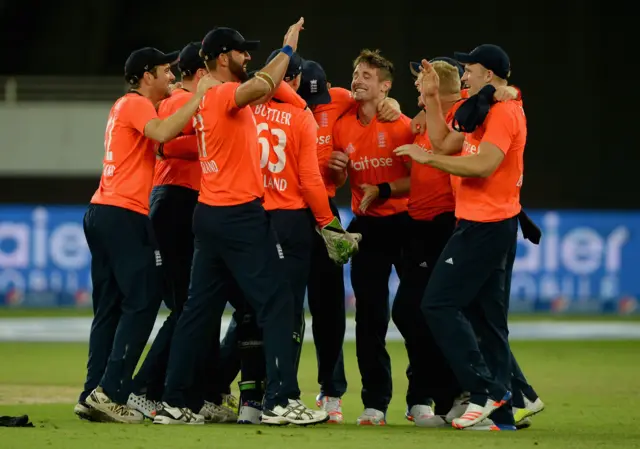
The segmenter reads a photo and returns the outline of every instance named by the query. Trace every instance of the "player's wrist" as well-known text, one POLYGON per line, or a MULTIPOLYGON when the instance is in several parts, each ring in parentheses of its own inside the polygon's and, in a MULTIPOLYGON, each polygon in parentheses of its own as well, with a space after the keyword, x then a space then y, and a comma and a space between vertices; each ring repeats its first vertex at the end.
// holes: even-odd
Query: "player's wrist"
POLYGON ((286 55, 290 58, 291 58, 293 53, 293 47, 287 44, 281 49, 281 53, 287 54, 286 55))
POLYGON ((378 194, 378 198, 383 199, 387 199, 391 197, 391 192, 392 194, 390 183, 386 182, 378 184, 377 183, 378 194))

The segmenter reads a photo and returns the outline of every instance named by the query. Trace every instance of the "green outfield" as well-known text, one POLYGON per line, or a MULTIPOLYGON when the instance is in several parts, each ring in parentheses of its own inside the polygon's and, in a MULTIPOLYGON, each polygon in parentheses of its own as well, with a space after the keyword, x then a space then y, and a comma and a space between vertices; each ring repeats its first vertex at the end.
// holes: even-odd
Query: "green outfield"
MULTIPOLYGON (((583 314, 549 313, 529 313, 525 314, 510 314, 510 321, 589 321, 612 322, 612 321, 631 322, 640 322, 640 313, 625 315, 612 314, 608 315, 603 315, 588 313, 583 314)), ((91 308, 60 307, 56 308, 14 308, 0 307, 0 318, 45 318, 66 317, 93 317, 93 312, 91 308)), ((165 309, 160 309, 160 316, 166 316, 167 312, 165 309)), ((348 316, 355 316, 355 312, 349 310, 348 316)))
MULTIPOLYGON (((449 429, 430 430, 417 428, 404 420, 405 368, 407 361, 402 343, 390 343, 388 347, 393 361, 395 394, 388 413, 389 425, 384 428, 357 428, 353 422, 361 411, 359 378, 353 342, 345 344, 345 360, 350 386, 344 400, 345 426, 323 425, 311 428, 267 428, 260 426, 214 425, 189 427, 171 426, 100 424, 80 422, 71 411, 83 379, 87 344, 55 343, 0 343, 0 415, 29 414, 36 428, 0 429, 0 448, 98 449, 119 447, 136 449, 159 448, 258 448, 302 447, 306 449, 345 448, 452 448, 461 449, 481 447, 502 448, 627 448, 640 447, 640 412, 636 405, 640 395, 640 342, 611 341, 607 342, 586 341, 581 342, 514 342, 513 348, 523 368, 547 404, 547 410, 535 417, 533 428, 516 432, 472 432, 449 429)), ((312 346, 307 344, 303 353, 300 372, 300 383, 305 401, 312 405, 317 389, 315 378, 316 364, 312 346)))

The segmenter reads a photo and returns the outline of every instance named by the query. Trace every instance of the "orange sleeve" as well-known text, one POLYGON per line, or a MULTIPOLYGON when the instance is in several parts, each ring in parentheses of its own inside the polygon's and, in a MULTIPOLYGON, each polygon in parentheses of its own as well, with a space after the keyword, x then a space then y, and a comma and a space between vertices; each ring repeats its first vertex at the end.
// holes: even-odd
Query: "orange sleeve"
POLYGON ((342 115, 356 105, 356 102, 352 95, 350 91, 346 89, 337 87, 332 87, 329 91, 331 96, 332 104, 335 105, 337 111, 338 117, 342 115))
POLYGON ((195 134, 190 134, 177 137, 166 143, 163 146, 160 154, 166 158, 171 158, 187 160, 197 160, 199 157, 197 143, 197 138, 195 134))
MULTIPOLYGON (((406 115, 402 114, 400 118, 395 122, 393 122, 394 128, 394 134, 393 139, 395 148, 406 144, 410 144, 414 143, 415 137, 411 129, 411 120, 406 115)), ((411 163, 411 158, 408 156, 402 156, 400 158, 404 164, 411 163)))
POLYGON ((326 189, 320 173, 316 151, 317 127, 315 122, 310 114, 304 113, 300 115, 301 120, 298 125, 300 139, 298 161, 301 190, 304 199, 311 209, 316 221, 320 227, 325 226, 333 220, 334 216, 330 208, 326 189))
POLYGON ((283 102, 294 106, 301 109, 305 109, 307 106, 307 104, 297 93, 289 84, 283 81, 278 86, 273 97, 283 102))
POLYGON ((344 148, 342 144, 341 139, 342 130, 343 126, 341 124, 342 120, 338 119, 333 126, 332 133, 333 151, 344 151, 344 148))
POLYGON ((492 107, 485 121, 485 131, 481 142, 488 142, 498 147, 502 152, 506 154, 516 133, 516 121, 512 114, 517 113, 515 109, 520 107, 510 102, 505 103, 499 103, 492 107))
POLYGON ((153 119, 158 117, 157 111, 151 101, 145 97, 139 96, 135 96, 127 99, 122 106, 121 114, 125 116, 122 118, 129 122, 133 128, 137 130, 142 134, 144 134, 144 129, 148 122, 153 119))
POLYGON ((232 113, 240 109, 236 104, 235 95, 237 89, 240 85, 240 83, 234 82, 226 82, 221 85, 211 88, 207 94, 205 94, 205 98, 212 93, 216 94, 214 100, 223 111, 230 113, 232 113))
POLYGON ((394 123, 395 127, 395 134, 394 139, 396 147, 401 145, 413 143, 415 135, 413 133, 411 129, 411 119, 405 115, 403 113, 398 120, 394 123))
POLYGON ((460 107, 464 102, 464 100, 462 99, 458 101, 449 109, 450 110, 446 113, 445 120, 449 129, 452 130, 452 124, 455 114, 460 107))
MULTIPOLYGON (((162 101, 158 109, 158 116, 163 119, 171 115, 187 103, 193 94, 186 91, 180 91, 178 92, 174 92, 171 97, 162 101)), ((185 126, 181 133, 187 135, 196 133, 193 127, 193 120, 190 120, 185 126)))

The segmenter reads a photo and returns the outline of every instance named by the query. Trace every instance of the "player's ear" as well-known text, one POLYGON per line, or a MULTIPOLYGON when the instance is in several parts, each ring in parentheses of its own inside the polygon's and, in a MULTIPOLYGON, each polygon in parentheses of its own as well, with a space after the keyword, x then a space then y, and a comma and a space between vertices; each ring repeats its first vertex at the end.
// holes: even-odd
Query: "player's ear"
POLYGON ((491 81, 495 73, 490 70, 486 70, 485 75, 485 80, 488 84, 491 81))

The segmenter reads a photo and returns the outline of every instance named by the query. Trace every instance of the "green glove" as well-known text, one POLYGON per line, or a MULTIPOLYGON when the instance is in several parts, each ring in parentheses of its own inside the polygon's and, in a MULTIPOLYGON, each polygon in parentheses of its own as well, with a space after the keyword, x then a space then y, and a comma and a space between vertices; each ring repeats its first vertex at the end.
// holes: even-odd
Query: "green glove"
POLYGON ((344 230, 338 219, 335 216, 332 221, 321 229, 317 229, 323 239, 328 252, 329 257, 335 262, 340 265, 347 263, 352 255, 358 251, 358 242, 362 239, 362 235, 358 233, 349 233, 344 230))

